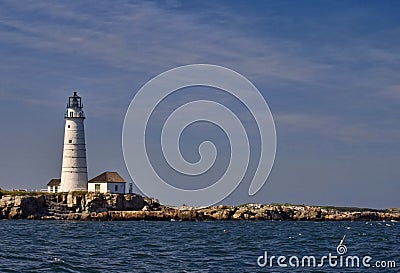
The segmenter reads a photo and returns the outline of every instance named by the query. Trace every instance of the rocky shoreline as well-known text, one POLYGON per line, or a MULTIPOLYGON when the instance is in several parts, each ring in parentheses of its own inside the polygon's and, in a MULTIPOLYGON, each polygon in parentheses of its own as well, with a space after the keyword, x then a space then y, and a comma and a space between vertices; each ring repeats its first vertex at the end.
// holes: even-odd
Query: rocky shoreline
POLYGON ((187 207, 171 207, 162 205, 155 199, 132 194, 114 194, 84 193, 75 193, 41 194, 31 195, 27 194, 21 195, 6 195, 0 194, 0 219, 60 220, 106 221, 141 220, 174 221, 203 221, 226 220, 272 220, 295 221, 400 221, 400 209, 376 210, 369 209, 322 207, 314 206, 259 204, 248 204, 237 206, 214 206, 201 208, 187 207))

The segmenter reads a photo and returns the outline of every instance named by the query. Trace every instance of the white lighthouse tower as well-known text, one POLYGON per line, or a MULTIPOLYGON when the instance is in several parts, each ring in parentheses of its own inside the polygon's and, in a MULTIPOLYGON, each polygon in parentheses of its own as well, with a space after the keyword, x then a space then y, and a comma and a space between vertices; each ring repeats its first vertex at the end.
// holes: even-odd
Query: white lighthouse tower
POLYGON ((74 92, 73 96, 70 96, 68 101, 66 114, 65 115, 65 127, 64 142, 62 166, 61 183, 60 191, 64 192, 80 190, 87 190, 88 175, 87 174, 86 149, 85 143, 84 124, 84 119, 85 119, 81 97, 77 95, 77 92, 74 92))

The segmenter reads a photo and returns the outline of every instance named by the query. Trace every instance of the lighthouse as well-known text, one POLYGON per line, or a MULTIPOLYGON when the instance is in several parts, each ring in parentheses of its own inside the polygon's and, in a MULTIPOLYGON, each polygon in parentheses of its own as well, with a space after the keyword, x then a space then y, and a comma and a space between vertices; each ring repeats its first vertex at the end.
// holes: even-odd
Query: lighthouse
POLYGON ((85 118, 83 110, 83 106, 81 97, 75 91, 72 96, 69 97, 67 105, 67 109, 65 115, 65 128, 64 135, 63 154, 60 191, 65 192, 80 190, 87 190, 88 180, 86 155, 86 151, 84 127, 84 122, 85 118))

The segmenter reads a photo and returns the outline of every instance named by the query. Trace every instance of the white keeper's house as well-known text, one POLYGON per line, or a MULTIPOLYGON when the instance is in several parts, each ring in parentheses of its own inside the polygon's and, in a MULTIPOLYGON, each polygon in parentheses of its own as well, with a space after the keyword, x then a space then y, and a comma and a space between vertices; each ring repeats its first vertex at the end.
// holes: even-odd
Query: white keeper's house
POLYGON ((106 192, 124 194, 125 192, 126 181, 116 172, 104 172, 98 176, 88 181, 88 190, 89 192, 93 192, 108 193, 106 192))
MULTIPOLYGON (((116 172, 107 171, 103 173, 88 181, 88 192, 110 193, 114 193, 125 194, 126 192, 126 181, 116 172)), ((55 193, 60 192, 61 179, 56 179, 54 178, 49 181, 47 185, 47 190, 51 193, 55 193)), ((132 193, 132 183, 129 183, 129 189, 128 193, 132 193)))
POLYGON ((52 193, 56 193, 60 191, 60 189, 61 179, 51 179, 47 185, 47 188, 48 192, 52 193))

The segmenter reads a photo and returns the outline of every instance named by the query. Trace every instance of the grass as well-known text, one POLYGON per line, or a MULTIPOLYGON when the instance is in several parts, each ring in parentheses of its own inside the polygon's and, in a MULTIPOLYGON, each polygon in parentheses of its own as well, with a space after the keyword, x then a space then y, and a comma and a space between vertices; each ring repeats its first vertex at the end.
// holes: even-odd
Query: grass
POLYGON ((305 205, 303 204, 296 204, 286 203, 282 204, 278 203, 272 203, 268 205, 273 206, 292 206, 301 207, 305 207, 305 205))
MULTIPOLYGON (((34 191, 16 190, 6 190, 0 189, 0 197, 4 195, 17 196, 30 196, 47 195, 58 195, 67 194, 65 193, 54 193, 44 192, 34 191)), ((87 193, 87 191, 73 191, 75 192, 70 192, 74 195, 86 195, 87 193)))
POLYGON ((23 196, 30 195, 28 196, 37 195, 41 195, 45 193, 41 192, 33 192, 29 191, 15 190, 6 190, 0 189, 0 196, 4 195, 19 196, 23 196))
POLYGON ((79 190, 81 191, 74 191, 69 193, 72 193, 72 195, 85 195, 89 192, 87 191, 79 190))
POLYGON ((387 210, 381 209, 363 208, 353 207, 344 207, 326 206, 320 206, 320 208, 330 210, 336 210, 342 212, 384 212, 387 210))
MULTIPOLYGON (((346 207, 326 206, 321 206, 309 205, 309 207, 318 207, 322 209, 331 210, 335 210, 341 212, 384 212, 397 211, 400 209, 376 209, 368 208, 350 207, 346 207)), ((278 203, 271 203, 270 206, 281 206, 285 207, 286 206, 306 207, 306 205, 302 204, 298 204, 282 203, 284 204, 278 203)), ((244 206, 248 205, 247 204, 243 204, 238 207, 244 206)))
MULTIPOLYGON (((385 212, 389 210, 381 209, 364 208, 354 207, 347 207, 327 206, 309 205, 309 207, 318 207, 322 209, 331 210, 335 210, 341 212, 385 212)), ((293 204, 287 203, 283 204, 275 203, 271 203, 270 206, 293 206, 304 207, 307 205, 301 204, 302 205, 297 204, 293 204)))

